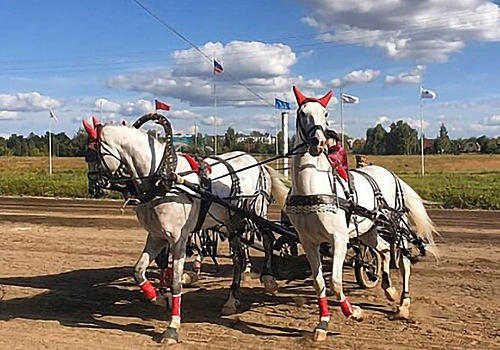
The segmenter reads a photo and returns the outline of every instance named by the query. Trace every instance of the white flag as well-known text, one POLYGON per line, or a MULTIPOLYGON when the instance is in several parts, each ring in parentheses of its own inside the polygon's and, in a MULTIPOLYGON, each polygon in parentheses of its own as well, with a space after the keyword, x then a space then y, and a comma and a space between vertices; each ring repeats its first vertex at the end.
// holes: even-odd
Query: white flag
POLYGON ((421 87, 421 91, 420 89, 421 94, 421 98, 431 99, 434 100, 437 96, 436 92, 432 90, 421 87))
POLYGON ((355 104, 359 103, 359 97, 343 93, 341 95, 342 101, 343 103, 350 104, 355 104))
POLYGON ((50 118, 53 118, 56 122, 60 122, 59 121, 57 117, 51 108, 50 110, 49 108, 50 118))

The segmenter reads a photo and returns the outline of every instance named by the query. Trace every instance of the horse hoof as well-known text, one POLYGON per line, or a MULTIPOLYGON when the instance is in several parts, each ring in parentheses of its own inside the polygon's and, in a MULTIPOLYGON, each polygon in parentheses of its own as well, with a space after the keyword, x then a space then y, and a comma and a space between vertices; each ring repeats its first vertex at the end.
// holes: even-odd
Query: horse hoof
POLYGON ((160 342, 167 345, 173 345, 178 343, 179 341, 179 335, 178 331, 174 328, 168 327, 164 332, 161 337, 160 342))
POLYGON ((274 277, 269 275, 265 275, 261 277, 264 285, 265 291, 271 294, 275 295, 278 291, 278 286, 274 277))
POLYGON ((321 341, 325 341, 327 337, 327 331, 322 329, 315 329, 313 337, 314 341, 320 342, 321 341))
POLYGON ((403 307, 398 307, 397 313, 396 314, 396 318, 399 319, 408 320, 410 317, 410 312, 409 308, 403 307))
POLYGON ((190 286, 197 282, 199 280, 199 276, 194 272, 190 271, 187 271, 183 273, 182 280, 182 284, 185 286, 190 286))
POLYGON ((363 321, 364 318, 363 311, 360 307, 353 305, 352 308, 353 308, 353 312, 351 316, 352 319, 359 322, 363 321))
POLYGON ((159 294, 155 300, 153 302, 154 305, 159 306, 166 308, 169 305, 168 300, 168 296, 161 294, 159 294))
POLYGON ((385 288, 384 292, 387 299, 392 302, 396 301, 397 293, 396 289, 394 287, 390 287, 386 289, 385 288))
POLYGON ((221 315, 223 316, 227 316, 235 314, 238 312, 239 304, 239 302, 238 301, 231 303, 229 300, 223 307, 221 311, 221 315))

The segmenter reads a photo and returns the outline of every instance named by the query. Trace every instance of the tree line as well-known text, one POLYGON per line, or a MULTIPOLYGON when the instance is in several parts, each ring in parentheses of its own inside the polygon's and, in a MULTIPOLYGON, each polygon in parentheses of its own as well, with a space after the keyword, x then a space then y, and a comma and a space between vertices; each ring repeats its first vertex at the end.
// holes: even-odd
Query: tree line
MULTIPOLYGON (((345 140, 350 140, 348 149, 351 153, 379 155, 406 155, 419 154, 421 145, 417 130, 404 121, 399 121, 391 124, 388 131, 380 124, 367 130, 365 139, 353 139, 346 135, 345 140)), ((424 146, 425 153, 435 153, 458 154, 463 152, 467 144, 477 144, 481 153, 500 153, 500 138, 490 138, 483 136, 476 138, 450 139, 446 128, 443 123, 436 138, 426 138, 424 146)), ((230 126, 225 133, 217 138, 217 148, 220 153, 237 150, 259 154, 276 154, 276 144, 268 141, 269 135, 253 130, 248 136, 237 132, 230 126)), ((7 138, 0 137, 0 156, 48 156, 48 132, 41 136, 31 133, 26 137, 14 134, 7 138)), ((80 157, 84 155, 87 143, 87 133, 81 129, 71 138, 63 132, 52 135, 53 154, 62 157, 80 157)), ((214 147, 214 136, 198 133, 196 137, 192 137, 189 143, 183 146, 183 151, 205 155, 212 154, 214 147)), ((280 130, 277 136, 279 153, 283 153, 283 134, 280 130)), ((295 143, 295 135, 289 139, 290 147, 295 143)), ((153 137, 157 137, 154 130, 147 132, 153 137)))
MULTIPOLYGON (((421 150, 421 143, 417 130, 412 128, 408 123, 401 121, 391 124, 388 132, 380 123, 373 128, 369 128, 366 133, 366 139, 359 140, 355 140, 352 145, 352 152, 356 153, 380 155, 405 155, 420 154, 421 150)), ((429 138, 424 135, 424 152, 428 154, 459 154, 465 152, 468 144, 472 144, 471 151, 476 151, 489 154, 494 153, 500 153, 500 137, 494 138, 490 138, 484 135, 478 138, 473 137, 469 138, 451 139, 445 125, 441 123, 439 134, 434 138, 429 138)))

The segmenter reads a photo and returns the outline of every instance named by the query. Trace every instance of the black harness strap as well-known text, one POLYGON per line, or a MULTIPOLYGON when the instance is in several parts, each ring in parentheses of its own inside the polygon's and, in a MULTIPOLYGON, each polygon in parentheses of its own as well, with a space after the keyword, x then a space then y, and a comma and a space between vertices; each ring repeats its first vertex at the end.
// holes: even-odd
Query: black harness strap
MULTIPOLYGON (((212 190, 212 182, 208 175, 208 170, 205 162, 200 157, 196 156, 194 158, 197 162, 199 166, 200 172, 199 170, 199 175, 200 187, 206 191, 211 192, 212 190)), ((200 209, 198 215, 197 222, 194 229, 194 232, 199 232, 204 222, 210 208, 212 201, 207 199, 208 198, 201 197, 200 209)))

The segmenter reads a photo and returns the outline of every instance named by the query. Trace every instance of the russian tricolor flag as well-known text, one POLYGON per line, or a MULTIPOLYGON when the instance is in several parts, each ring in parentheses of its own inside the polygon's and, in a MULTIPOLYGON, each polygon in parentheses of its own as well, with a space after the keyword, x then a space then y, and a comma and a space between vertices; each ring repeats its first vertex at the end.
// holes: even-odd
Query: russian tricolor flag
POLYGON ((222 64, 218 62, 218 61, 214 59, 214 69, 213 67, 214 73, 221 74, 223 73, 223 68, 222 64))

